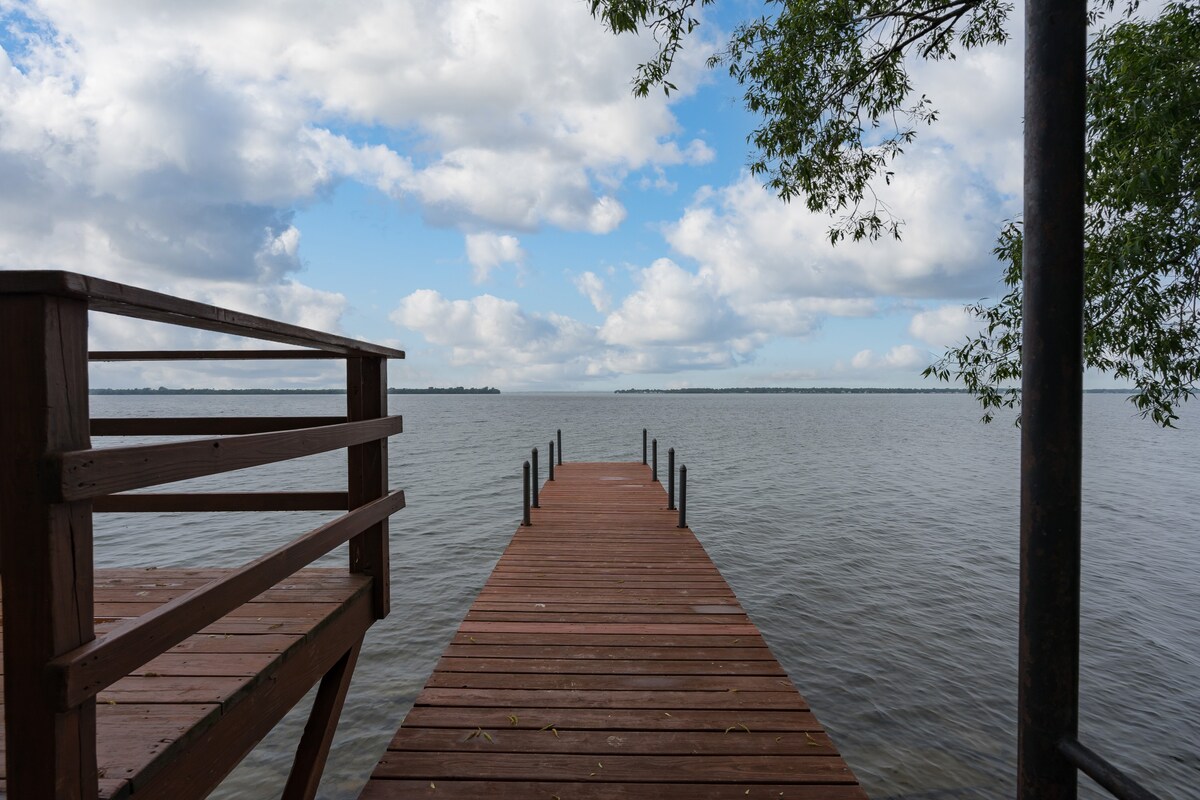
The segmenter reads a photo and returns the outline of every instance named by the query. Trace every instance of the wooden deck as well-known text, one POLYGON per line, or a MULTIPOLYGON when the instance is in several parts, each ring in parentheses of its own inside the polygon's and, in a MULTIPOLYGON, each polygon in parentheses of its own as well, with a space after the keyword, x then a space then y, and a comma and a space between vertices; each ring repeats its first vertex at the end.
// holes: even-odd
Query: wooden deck
MULTIPOLYGON (((344 569, 306 569, 164 653, 97 695, 97 754, 101 798, 180 797, 180 786, 213 785, 232 766, 294 703, 293 693, 302 693, 361 636, 372 620, 369 576, 348 574, 344 569), (235 756, 231 758, 179 758, 185 749, 195 754, 235 756)), ((128 569, 95 571, 95 628, 100 636, 127 619, 143 616, 176 597, 226 574, 226 570, 128 569)), ((0 725, 0 796, 5 793, 6 747, 0 725)))
POLYGON ((666 510, 666 493, 642 464, 572 463, 556 468, 556 481, 545 483, 531 527, 520 527, 360 796, 368 800, 419 797, 465 800, 631 798, 798 798, 840 800, 867 796, 691 531, 677 528, 677 512, 666 510))

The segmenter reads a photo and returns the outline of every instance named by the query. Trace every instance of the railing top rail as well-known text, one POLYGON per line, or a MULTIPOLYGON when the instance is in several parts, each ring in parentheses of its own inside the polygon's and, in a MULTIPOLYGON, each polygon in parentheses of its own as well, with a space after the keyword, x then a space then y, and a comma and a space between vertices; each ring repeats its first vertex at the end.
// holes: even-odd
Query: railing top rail
POLYGON ((46 294, 84 300, 92 310, 246 337, 312 348, 348 356, 374 356, 401 360, 406 354, 400 350, 276 321, 72 272, 15 270, 0 272, 0 294, 46 294))

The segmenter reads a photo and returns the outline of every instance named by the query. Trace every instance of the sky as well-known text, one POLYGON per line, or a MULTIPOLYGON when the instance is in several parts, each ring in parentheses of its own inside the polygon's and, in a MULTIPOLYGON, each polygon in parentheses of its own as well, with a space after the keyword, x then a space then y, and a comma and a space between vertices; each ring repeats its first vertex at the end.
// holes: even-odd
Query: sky
MULTIPOLYGON (((1020 213, 1022 40, 1016 22, 1009 45, 972 51, 951 62, 914 64, 913 82, 941 113, 896 162, 894 182, 879 192, 904 223, 903 239, 829 245, 830 218, 781 201, 747 171, 754 118, 744 110, 739 87, 704 63, 737 22, 761 11, 760 3, 726 0, 707 12, 676 65, 673 95, 632 96, 630 78, 655 47, 647 36, 613 36, 591 17, 585 0, 418 0, 348 3, 131 0, 0 2, 0 269, 67 269, 403 348, 409 357, 390 366, 391 386, 495 386, 508 391, 765 386, 941 386, 919 376, 926 364, 973 330, 962 305, 1001 294, 1001 269, 991 252, 999 228, 1020 213)), ((97 364, 93 386, 336 386, 341 380, 332 364, 97 364)), ((91 346, 101 349, 211 346, 212 336, 95 313, 91 346)))

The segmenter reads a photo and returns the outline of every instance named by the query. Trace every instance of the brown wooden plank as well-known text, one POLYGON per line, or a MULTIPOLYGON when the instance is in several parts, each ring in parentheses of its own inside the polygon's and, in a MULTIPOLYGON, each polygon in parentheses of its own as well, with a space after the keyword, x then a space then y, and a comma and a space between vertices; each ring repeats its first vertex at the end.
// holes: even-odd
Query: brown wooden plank
POLYGON ((838 752, 825 732, 755 732, 747 726, 729 726, 728 732, 666 731, 626 731, 615 734, 610 731, 536 730, 508 727, 476 728, 472 730, 402 727, 388 745, 390 751, 510 753, 546 753, 616 755, 745 755, 836 756, 838 752))
POLYGON ((755 732, 785 733, 824 730, 810 710, 748 709, 686 709, 674 708, 640 709, 554 708, 515 706, 498 708, 470 707, 415 706, 404 719, 404 727, 427 728, 450 728, 469 732, 481 727, 489 730, 510 728, 539 731, 553 727, 561 732, 566 730, 723 732, 728 729, 741 730, 743 725, 755 732))
POLYGON ((434 671, 425 688, 466 689, 519 689, 542 690, 617 691, 645 690, 701 692, 778 692, 794 688, 787 677, 730 675, 726 674, 712 675, 647 673, 560 674, 524 673, 448 672, 434 671))
POLYGON ((716 624, 748 624, 748 617, 739 610, 728 611, 724 613, 698 612, 677 608, 674 613, 655 612, 644 607, 640 613, 610 613, 601 611, 581 612, 519 611, 470 611, 465 620, 471 622, 513 622, 619 624, 700 624, 708 622, 716 624))
POLYGON ((725 634, 681 635, 626 633, 615 634, 585 633, 533 632, 513 633, 495 632, 457 633, 452 641, 457 644, 505 644, 560 645, 651 647, 766 647, 765 642, 757 632, 752 635, 729 635, 725 634))
POLYGON ((560 676, 586 674, 599 674, 615 676, 642 675, 736 675, 783 676, 784 672, 773 660, 749 661, 728 661, 716 660, 710 655, 705 659, 685 660, 651 659, 625 660, 598 658, 549 659, 544 657, 506 658, 468 658, 443 656, 436 666, 436 673, 480 673, 511 674, 518 673, 551 674, 560 676))
POLYGON ((660 660, 666 661, 695 660, 706 662, 723 659, 727 661, 765 661, 773 664, 775 660, 766 647, 642 647, 563 645, 501 644, 452 644, 447 647, 443 657, 475 661, 479 660, 500 659, 511 661, 548 661, 567 660, 592 662, 602 666, 608 660, 621 661, 660 660))
POLYGON ((847 766, 690 530, 676 528, 677 513, 664 510, 663 487, 646 480, 649 470, 641 465, 569 464, 544 486, 532 526, 520 528, 472 605, 364 791, 362 798, 411 797, 604 797, 685 798, 767 796, 822 798, 865 798, 847 766))
POLYGON ((345 416, 301 416, 295 417, 273 416, 240 417, 232 416, 217 416, 213 417, 158 417, 94 418, 90 420, 91 436, 155 436, 184 435, 207 436, 258 433, 316 427, 347 422, 345 416))
POLYGON ((813 757, 727 755, 679 756, 642 755, 638 756, 610 755, 604 756, 536 753, 519 753, 446 752, 432 753, 414 752, 396 753, 388 751, 381 759, 373 776, 379 778, 459 779, 502 780, 527 779, 535 775, 544 780, 600 783, 633 781, 646 782, 675 782, 681 774, 696 782, 730 782, 744 784, 793 782, 800 783, 855 783, 853 775, 840 757, 813 757))
POLYGON ((716 633, 731 635, 755 635, 758 631, 750 624, 723 624, 716 622, 674 623, 653 624, 649 623, 571 623, 536 622, 481 622, 463 621, 458 630, 464 633, 542 633, 553 634, 557 633, 574 634, 582 633, 601 634, 640 634, 655 635, 659 634, 704 635, 716 633))
POLYGON ((98 497, 93 500, 93 511, 100 513, 162 513, 185 512, 247 512, 282 511, 347 510, 347 496, 345 492, 311 492, 144 493, 123 493, 98 497))
POLYGON ((117 351, 90 351, 88 355, 89 360, 95 362, 209 360, 295 360, 334 359, 345 358, 343 354, 319 350, 301 349, 288 350, 276 349, 239 349, 235 350, 162 350, 140 351, 127 350, 117 351))
POLYGON ((669 783, 579 783, 519 781, 397 780, 371 780, 360 796, 362 800, 410 800, 414 798, 427 798, 431 800, 496 800, 500 798, 536 798, 540 800, 663 800, 743 800, 761 798, 796 800, 867 800, 867 796, 860 786, 852 784, 827 785, 765 784, 717 784, 683 783, 676 779, 669 783))
POLYGON ((47 467, 58 490, 56 501, 69 502, 177 481, 273 463, 351 446, 401 433, 403 427, 400 415, 309 428, 157 444, 68 451, 50 455, 47 467))
POLYGON ((330 352, 352 355, 372 355, 387 358, 404 358, 403 351, 205 304, 72 272, 9 270, 0 272, 0 294, 45 294, 82 301, 92 310, 293 345, 318 348, 330 352))
POLYGON ((601 613, 646 614, 679 613, 690 608, 694 613, 713 614, 745 614, 734 598, 716 598, 704 602, 675 600, 668 602, 658 601, 651 603, 645 598, 634 596, 614 598, 593 598, 593 602, 567 602, 525 600, 521 602, 506 602, 478 599, 471 605, 470 614, 502 612, 539 612, 551 614, 564 613, 601 613))
POLYGON ((605 691, 494 689, 468 689, 426 688, 418 695, 417 704, 467 707, 502 707, 538 705, 550 708, 596 708, 629 709, 666 708, 719 710, 740 709, 777 709, 804 710, 808 708, 807 701, 793 690, 785 691, 770 692, 670 691, 663 690, 605 691))

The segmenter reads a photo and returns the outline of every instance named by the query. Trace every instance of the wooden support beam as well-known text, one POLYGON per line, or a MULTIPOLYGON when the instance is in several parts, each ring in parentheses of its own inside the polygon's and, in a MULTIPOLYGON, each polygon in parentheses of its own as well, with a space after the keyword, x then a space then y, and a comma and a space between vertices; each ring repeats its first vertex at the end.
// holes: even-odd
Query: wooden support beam
POLYGON ((320 781, 340 715, 362 644, 361 638, 323 677, 295 756, 294 763, 282 796, 282 800, 312 800, 316 797, 320 781))
MULTIPOLYGON (((385 518, 350 541, 350 571, 372 575, 373 607, 377 620, 386 617, 390 609, 390 564, 388 540, 388 522, 385 518)), ((347 419, 365 424, 369 420, 387 417, 387 392, 386 359, 376 358, 347 358, 347 419)), ((354 508, 386 495, 388 488, 387 439, 377 439, 348 448, 348 506, 354 508)))
POLYGON ((369 597, 364 593, 355 597, 341 612, 332 616, 319 628, 311 632, 297 657, 285 659, 270 674, 270 678, 221 716, 219 720, 189 743, 186 754, 167 769, 163 769, 133 789, 138 800, 177 800, 182 797, 206 797, 224 778, 306 693, 321 676, 327 673, 364 635, 372 620, 369 597))
POLYGON ((89 448, 87 380, 87 304, 81 300, 32 294, 0 294, 0 372, 10 388, 3 393, 0 414, 0 562, 3 575, 5 724, 7 731, 7 796, 64 800, 95 800, 98 790, 95 732, 95 703, 91 699, 59 710, 45 689, 44 670, 48 661, 93 640, 92 528, 90 502, 58 502, 54 488, 44 485, 42 465, 50 452, 89 448))

